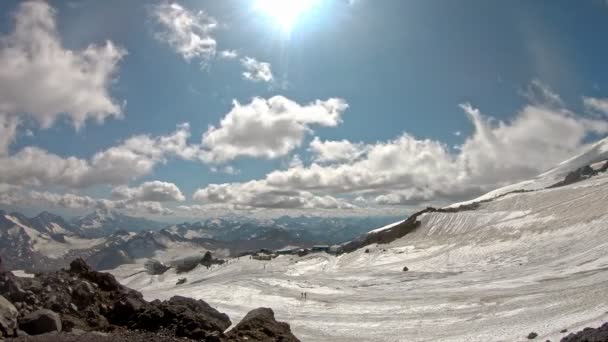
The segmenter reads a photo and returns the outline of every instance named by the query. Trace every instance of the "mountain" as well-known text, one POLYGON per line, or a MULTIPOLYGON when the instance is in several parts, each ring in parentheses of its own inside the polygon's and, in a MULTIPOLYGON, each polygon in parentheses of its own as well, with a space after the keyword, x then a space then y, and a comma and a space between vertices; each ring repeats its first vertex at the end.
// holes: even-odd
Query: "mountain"
POLYGON ((148 230, 156 230, 166 226, 166 223, 159 222, 141 218, 128 216, 112 210, 106 209, 99 209, 87 215, 73 220, 72 224, 76 226, 82 235, 89 238, 96 238, 109 236, 115 232, 121 230, 132 232, 136 232, 148 230))
POLYGON ((88 249, 100 241, 84 239, 72 231, 73 227, 67 224, 60 217, 47 213, 43 213, 31 219, 19 213, 8 213, 0 210, 0 254, 7 265, 13 269, 41 270, 59 267, 65 265, 60 261, 75 250, 88 249))
POLYGON ((38 215, 28 220, 33 228, 42 233, 45 233, 52 236, 66 235, 78 235, 80 232, 77 226, 67 222, 60 216, 44 211, 38 215))
MULTIPOLYGON (((169 226, 165 229, 172 233, 188 239, 199 238, 207 238, 227 242, 260 241, 270 241, 274 235, 277 241, 276 245, 280 245, 279 237, 293 245, 332 244, 341 243, 352 239, 376 226, 384 225, 400 218, 398 217, 325 217, 303 216, 294 217, 283 216, 275 219, 260 220, 248 218, 215 218, 192 223, 183 223, 169 226)), ((257 248, 273 248, 268 245, 261 245, 257 248)), ((289 245, 286 244, 278 248, 289 245)))
POLYGON ((184 276, 169 270, 161 277, 146 274, 139 265, 125 265, 113 272, 121 282, 142 292, 147 299, 164 298, 181 293, 194 293, 209 300, 209 305, 230 311, 231 315, 243 316, 251 309, 261 305, 273 306, 278 317, 298 317, 290 320, 295 335, 306 341, 524 341, 529 339, 558 341, 565 337, 564 331, 578 331, 588 326, 599 327, 608 320, 606 312, 608 276, 608 143, 605 139, 586 151, 527 181, 493 191, 476 199, 443 208, 427 208, 344 244, 341 254, 313 253, 304 256, 282 255, 270 260, 239 258, 211 269, 197 268, 184 276), (182 277, 188 277, 184 284, 176 286, 176 281, 182 277))

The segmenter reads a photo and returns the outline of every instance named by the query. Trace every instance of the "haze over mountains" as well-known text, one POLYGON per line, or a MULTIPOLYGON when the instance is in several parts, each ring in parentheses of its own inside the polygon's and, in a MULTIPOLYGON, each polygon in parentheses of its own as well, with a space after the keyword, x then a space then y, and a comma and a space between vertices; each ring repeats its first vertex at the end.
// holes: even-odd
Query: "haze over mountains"
POLYGON ((15 212, 8 213, 0 210, 0 254, 11 269, 20 269, 32 271, 54 269, 65 265, 75 257, 82 256, 96 269, 109 269, 144 258, 158 257, 166 261, 176 258, 211 251, 225 257, 263 248, 278 249, 288 246, 310 247, 314 244, 333 244, 347 241, 376 226, 385 224, 397 218, 391 217, 361 218, 357 217, 280 217, 274 220, 260 220, 241 218, 219 218, 190 223, 170 224, 128 216, 112 210, 97 210, 87 215, 67 221, 60 216, 45 212, 31 218, 15 212))

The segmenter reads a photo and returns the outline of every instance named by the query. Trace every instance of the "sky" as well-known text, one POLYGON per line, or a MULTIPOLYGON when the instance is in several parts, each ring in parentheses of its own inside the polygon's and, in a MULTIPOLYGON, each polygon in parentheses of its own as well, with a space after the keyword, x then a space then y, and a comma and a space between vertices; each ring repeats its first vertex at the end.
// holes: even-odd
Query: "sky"
POLYGON ((608 81, 604 72, 608 51, 602 42, 608 31, 608 4, 604 1, 511 1, 507 2, 416 0, 240 0, 124 1, 120 0, 20 1, 5 0, 0 3, 0 208, 30 212, 48 210, 75 215, 104 207, 146 217, 205 217, 227 215, 377 215, 407 213, 419 207, 446 204, 475 197, 500 186, 531 178, 577 153, 608 134, 608 81))

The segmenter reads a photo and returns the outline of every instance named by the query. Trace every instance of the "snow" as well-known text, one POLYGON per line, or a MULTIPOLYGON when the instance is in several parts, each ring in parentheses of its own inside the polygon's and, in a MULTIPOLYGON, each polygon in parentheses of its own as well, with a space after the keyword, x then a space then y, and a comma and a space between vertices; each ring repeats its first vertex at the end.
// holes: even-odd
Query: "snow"
POLYGON ((35 276, 34 274, 28 273, 22 270, 14 270, 10 272, 12 273, 16 276, 22 278, 34 278, 35 276))
MULTIPOLYGON (((22 223, 17 217, 8 214, 4 217, 12 222, 16 225, 9 230, 9 234, 16 235, 19 229, 23 230, 30 238, 32 242, 32 246, 34 250, 50 258, 56 259, 62 257, 72 250, 79 249, 88 249, 105 241, 105 239, 85 239, 69 236, 64 236, 66 242, 64 243, 54 240, 48 235, 40 232, 22 223)), ((54 229, 61 228, 53 223, 57 227, 53 227, 54 229)))
POLYGON ((539 333, 537 340, 560 340, 560 330, 576 331, 586 326, 598 326, 607 320, 608 280, 608 176, 601 175, 569 186, 526 193, 515 193, 480 205, 477 210, 454 213, 428 213, 420 217, 422 224, 416 231, 387 245, 369 245, 369 254, 362 249, 338 256, 316 253, 301 257, 284 255, 270 261, 259 261, 243 257, 209 269, 200 267, 187 274, 176 274, 173 269, 158 277, 145 274, 141 265, 126 265, 112 271, 123 284, 141 291, 147 299, 162 299, 180 295, 203 299, 238 322, 248 311, 261 306, 273 308, 278 319, 289 323, 296 336, 306 341, 524 341, 530 332, 539 333), (175 286, 180 277, 187 277, 186 284, 175 286), (308 292, 308 300, 300 299, 300 292, 308 292), (404 265, 411 271, 402 272, 404 265))
POLYGON ((540 190, 548 187, 562 181, 568 173, 589 164, 595 170, 599 169, 608 158, 608 137, 593 144, 582 153, 561 163, 556 167, 549 170, 539 175, 535 179, 528 180, 515 184, 499 188, 472 200, 452 204, 447 208, 454 208, 459 206, 492 199, 498 196, 503 195, 516 190, 540 190))
POLYGON ((370 234, 377 233, 384 230, 389 229, 401 223, 405 222, 405 220, 401 220, 403 221, 400 221, 393 223, 387 225, 373 230, 368 233, 370 234))

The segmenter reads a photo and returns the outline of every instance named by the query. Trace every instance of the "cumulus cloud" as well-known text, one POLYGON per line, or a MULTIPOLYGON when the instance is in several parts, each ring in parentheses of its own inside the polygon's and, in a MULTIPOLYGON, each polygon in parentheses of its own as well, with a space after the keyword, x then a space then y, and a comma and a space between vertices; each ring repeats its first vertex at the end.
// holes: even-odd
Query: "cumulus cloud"
POLYGON ((151 15, 158 25, 159 30, 155 35, 158 40, 166 43, 185 59, 186 61, 197 60, 204 65, 215 56, 217 43, 211 33, 217 28, 218 24, 216 20, 203 11, 194 13, 176 3, 161 3, 152 7, 150 11, 151 15))
POLYGON ((152 172, 155 166, 161 163, 165 163, 170 156, 186 159, 194 159, 198 153, 198 147, 194 145, 188 145, 187 141, 190 136, 190 130, 188 125, 180 125, 176 131, 166 136, 152 137, 148 135, 140 135, 129 138, 120 144, 94 154, 90 160, 73 157, 63 157, 46 151, 36 147, 26 147, 14 154, 9 156, 0 157, 0 182, 17 185, 32 185, 36 186, 55 185, 61 185, 72 188, 83 188, 100 184, 107 184, 120 185, 139 178, 152 172))
POLYGON ((203 161, 213 163, 224 163, 241 156, 271 159, 286 155, 301 144, 306 134, 312 132, 311 126, 316 125, 330 127, 338 125, 341 121, 341 115, 349 107, 343 99, 331 98, 325 101, 317 100, 304 106, 282 96, 276 96, 268 99, 255 98, 248 104, 242 105, 235 101, 232 109, 221 121, 219 127, 211 126, 203 136, 202 144, 205 151, 200 155, 203 161))
POLYGON ((56 206, 71 209, 87 209, 99 207, 103 203, 88 196, 84 196, 68 193, 61 194, 48 192, 31 191, 29 194, 30 199, 34 201, 41 202, 46 205, 56 206))
POLYGON ((223 59, 236 59, 238 56, 238 52, 235 50, 223 50, 219 52, 219 57, 223 59))
POLYGON ((353 143, 344 139, 340 141, 322 141, 316 136, 311 143, 309 149, 314 155, 315 161, 322 163, 353 161, 365 153, 365 148, 363 144, 359 143, 353 143))
POLYGON ((137 187, 131 187, 123 186, 117 187, 112 190, 112 195, 114 199, 125 200, 131 202, 161 202, 182 201, 186 200, 180 189, 173 183, 158 181, 152 181, 150 182, 145 182, 137 187))
POLYGON ((15 138, 19 121, 17 117, 5 115, 0 114, 0 157, 7 155, 9 146, 11 145, 15 138))
POLYGON ((0 114, 0 131, 10 134, 0 137, 0 150, 4 149, 14 136, 15 119, 7 118, 6 115, 29 115, 40 123, 43 128, 49 128, 60 115, 66 115, 78 129, 90 118, 100 122, 111 116, 121 117, 121 106, 111 98, 108 89, 111 84, 119 62, 127 52, 108 41, 101 45, 90 45, 84 50, 70 50, 63 47, 56 26, 56 11, 43 1, 27 1, 21 3, 14 15, 15 26, 12 32, 0 38, 0 114))
POLYGON ((266 182, 260 181, 252 181, 247 183, 213 184, 195 192, 193 199, 198 201, 210 203, 227 203, 247 208, 251 207, 258 208, 291 209, 350 209, 355 207, 345 201, 340 200, 328 195, 321 196, 317 196, 309 192, 293 190, 284 190, 270 186, 266 182))
POLYGON ((608 115, 608 98, 599 98, 587 97, 583 97, 583 103, 586 109, 591 111, 605 115, 608 115))
POLYGON ((119 210, 128 212, 132 214, 141 215, 149 214, 156 215, 172 215, 173 211, 164 207, 161 203, 153 201, 141 201, 137 202, 126 200, 95 199, 89 196, 72 193, 57 193, 46 191, 27 190, 23 188, 10 186, 10 188, 0 186, 0 204, 8 205, 53 207, 78 210, 105 209, 119 210))
POLYGON ((261 179, 242 183, 215 184, 197 191, 197 199, 215 203, 234 203, 272 208, 283 203, 302 203, 307 198, 330 196, 338 201, 348 198, 355 198, 380 205, 417 205, 424 203, 440 201, 445 202, 471 198, 497 187, 532 177, 577 153, 586 146, 587 139, 591 134, 608 134, 608 121, 581 117, 563 108, 556 108, 555 96, 544 94, 551 100, 550 104, 537 103, 526 106, 509 121, 499 121, 486 116, 469 104, 462 104, 461 108, 474 126, 474 131, 455 152, 441 142, 429 139, 421 139, 406 133, 392 140, 370 144, 354 144, 347 141, 323 141, 314 138, 310 147, 316 157, 310 165, 294 164, 284 170, 273 171, 261 179))
POLYGON ((250 57, 245 57, 240 60, 241 64, 245 70, 242 74, 243 78, 255 82, 272 82, 274 79, 271 69, 270 63, 262 62, 250 57))

